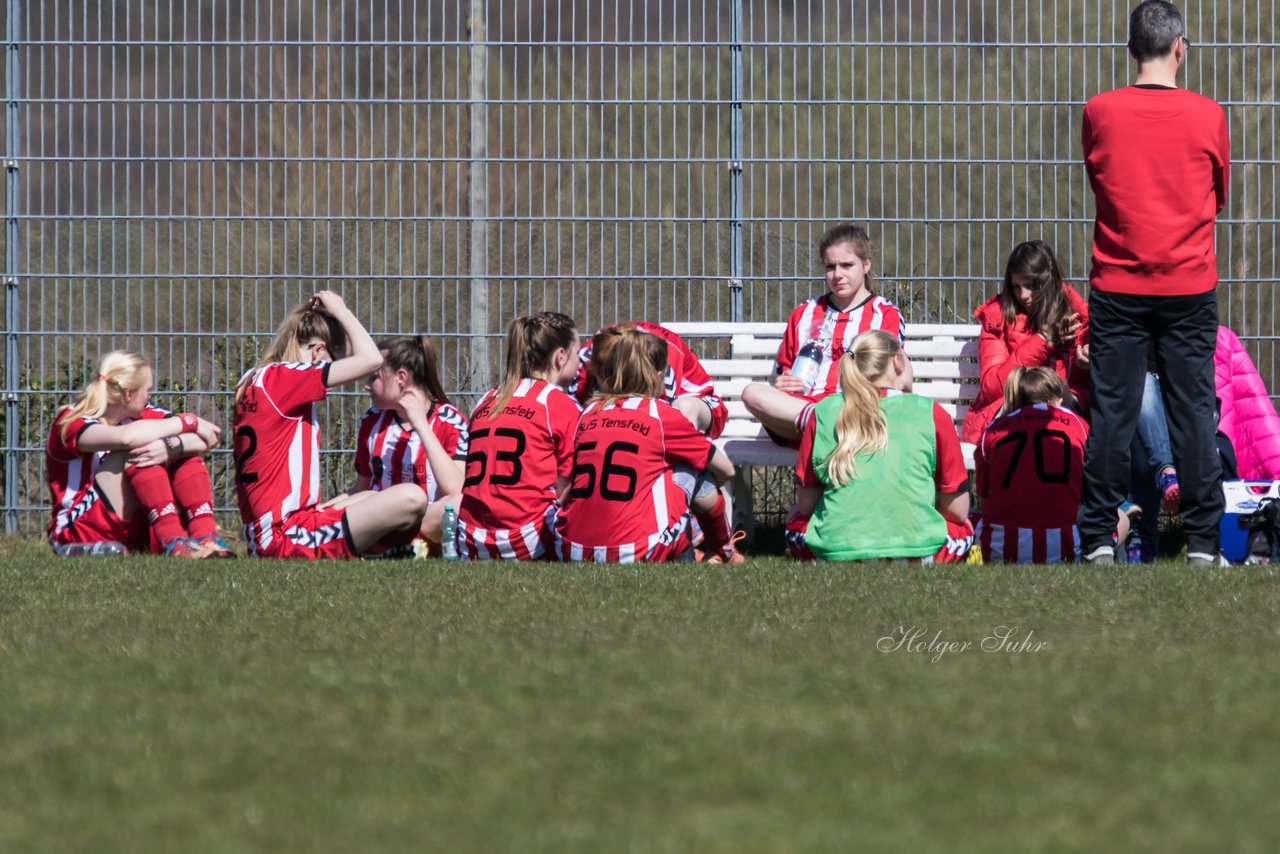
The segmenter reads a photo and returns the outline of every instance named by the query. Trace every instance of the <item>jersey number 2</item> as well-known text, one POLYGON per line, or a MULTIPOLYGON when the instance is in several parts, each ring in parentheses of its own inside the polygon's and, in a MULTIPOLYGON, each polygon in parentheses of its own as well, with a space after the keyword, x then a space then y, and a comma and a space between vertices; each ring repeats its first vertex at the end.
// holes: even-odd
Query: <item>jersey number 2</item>
POLYGON ((256 452, 257 441, 256 434, 252 427, 245 425, 236 430, 234 437, 238 445, 241 436, 246 439, 247 443, 243 452, 235 456, 235 466, 237 474, 236 478, 238 483, 245 484, 257 483, 258 479, 258 473, 246 471, 246 467, 249 460, 256 452))

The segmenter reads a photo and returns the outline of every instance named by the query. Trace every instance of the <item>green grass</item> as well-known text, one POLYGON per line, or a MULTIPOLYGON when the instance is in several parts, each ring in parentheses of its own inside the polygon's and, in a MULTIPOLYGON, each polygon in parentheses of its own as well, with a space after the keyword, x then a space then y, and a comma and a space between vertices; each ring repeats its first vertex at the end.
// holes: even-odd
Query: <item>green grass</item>
POLYGON ((245 561, 192 564, 154 558, 58 560, 26 544, 7 543, 0 587, 0 850, 307 850, 791 850, 1196 849, 1272 851, 1280 839, 1280 667, 1280 572, 1254 566, 1195 571, 1175 562, 1148 568, 960 568, 807 566, 766 558, 738 567, 457 566, 440 562, 285 564, 245 561), (975 646, 949 655, 876 649, 899 625, 975 646), (1037 652, 983 652, 977 647, 1001 625, 1047 645, 1037 652))

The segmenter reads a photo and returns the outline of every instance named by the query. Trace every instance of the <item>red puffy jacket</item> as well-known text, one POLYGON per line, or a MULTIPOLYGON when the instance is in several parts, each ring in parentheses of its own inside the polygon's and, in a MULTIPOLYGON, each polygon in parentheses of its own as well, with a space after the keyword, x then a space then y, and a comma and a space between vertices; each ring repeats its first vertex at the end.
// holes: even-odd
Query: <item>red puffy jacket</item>
POLYGON ((1067 383, 1083 411, 1087 409, 1089 394, 1089 375, 1087 366, 1075 363, 1075 347, 1088 343, 1088 310, 1086 300, 1070 285, 1064 284, 1067 300, 1072 310, 1081 317, 1081 327, 1073 344, 1063 350, 1055 351, 1041 335, 1026 331, 1026 315, 1019 313, 1012 325, 1006 324, 998 295, 991 297, 974 311, 974 317, 982 327, 979 339, 979 361, 980 389, 964 420, 961 435, 962 441, 977 443, 987 425, 998 413, 1002 404, 1005 381, 1015 367, 1051 366, 1067 383))

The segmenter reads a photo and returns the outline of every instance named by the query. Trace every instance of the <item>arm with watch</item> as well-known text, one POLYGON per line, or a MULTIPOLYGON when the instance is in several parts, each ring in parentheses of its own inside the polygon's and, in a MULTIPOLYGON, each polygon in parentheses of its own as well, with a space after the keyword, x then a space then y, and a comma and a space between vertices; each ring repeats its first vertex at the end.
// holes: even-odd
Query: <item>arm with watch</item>
POLYGON ((132 450, 128 458, 129 463, 141 467, 168 464, 186 456, 206 454, 212 448, 221 432, 216 425, 189 413, 184 413, 165 420, 178 420, 181 425, 181 433, 151 440, 132 450))

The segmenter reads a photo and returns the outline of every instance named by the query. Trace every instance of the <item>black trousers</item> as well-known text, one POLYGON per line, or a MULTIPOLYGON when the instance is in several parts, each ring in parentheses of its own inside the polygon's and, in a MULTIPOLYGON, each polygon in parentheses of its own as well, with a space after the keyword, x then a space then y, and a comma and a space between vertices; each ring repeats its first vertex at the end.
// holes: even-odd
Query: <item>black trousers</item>
MULTIPOLYGON (((1189 552, 1217 554, 1218 528, 1224 505, 1216 446, 1214 363, 1218 321, 1216 293, 1169 297, 1107 293, 1093 288, 1090 293, 1091 431, 1086 445, 1078 528, 1084 555, 1110 543, 1116 524, 1116 509, 1129 492, 1131 443, 1136 431, 1143 390, 1149 341, 1153 343, 1181 495, 1181 511, 1189 552)), ((1143 508, 1145 512, 1157 512, 1157 508, 1143 508)))

